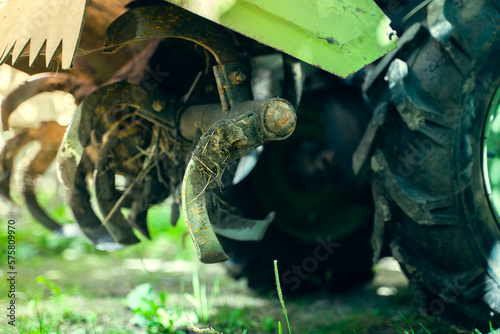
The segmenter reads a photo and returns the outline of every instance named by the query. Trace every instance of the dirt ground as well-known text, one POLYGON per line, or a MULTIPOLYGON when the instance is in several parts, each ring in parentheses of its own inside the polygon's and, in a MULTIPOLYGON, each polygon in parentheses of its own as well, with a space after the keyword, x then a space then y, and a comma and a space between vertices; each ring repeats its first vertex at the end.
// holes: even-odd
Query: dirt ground
MULTIPOLYGON (((225 275, 225 270, 222 265, 205 265, 180 260, 170 262, 157 259, 119 258, 112 256, 105 258, 88 255, 76 261, 55 258, 23 265, 20 270, 19 289, 22 293, 19 302, 18 316, 21 322, 33 322, 41 313, 49 317, 61 317, 57 326, 59 333, 104 333, 106 328, 114 328, 126 333, 147 333, 146 328, 139 327, 130 322, 133 315, 123 301, 133 287, 146 282, 151 283, 157 290, 167 292, 169 304, 186 310, 194 308, 182 295, 191 292, 193 272, 198 270, 201 281, 205 283, 209 292, 215 279, 220 279, 219 291, 215 299, 214 308, 216 315, 212 323, 209 318, 208 325, 225 329, 228 334, 228 325, 220 314, 232 315, 239 314, 230 333, 260 333, 277 332, 277 327, 264 329, 263 323, 271 320, 285 322, 280 304, 276 296, 261 296, 248 289, 244 280, 235 281, 225 275), (54 290, 48 292, 47 286, 33 286, 39 275, 55 284, 60 291, 60 296, 54 296, 54 290), (34 307, 33 296, 39 291, 45 291, 34 307)), ((334 295, 316 294, 293 299, 284 296, 293 333, 405 333, 401 328, 411 332, 404 318, 409 321, 416 333, 471 333, 442 323, 423 319, 412 303, 412 295, 407 286, 407 280, 401 272, 396 261, 391 258, 385 258, 377 265, 375 279, 369 284, 334 295), (425 325, 426 331, 419 325, 422 321, 425 325)), ((6 328, 14 333, 24 332, 18 329, 6 328)))
MULTIPOLYGON (((62 239, 46 231, 23 212, 17 219, 16 248, 16 327, 8 326, 4 317, 0 318, 0 333, 122 334, 131 333, 148 333, 148 327, 138 325, 136 315, 127 307, 126 298, 133 288, 148 282, 165 300, 162 307, 169 313, 181 314, 197 311, 189 295, 194 295, 193 282, 197 274, 207 297, 211 295, 215 282, 219 282, 214 301, 206 322, 199 322, 197 326, 204 328, 208 326, 226 334, 278 333, 278 321, 285 326, 282 333, 287 333, 286 322, 276 293, 268 295, 260 295, 248 288, 244 279, 236 281, 227 275, 223 265, 205 265, 198 262, 185 228, 181 224, 163 233, 164 223, 152 227, 153 239, 115 253, 98 252, 82 238, 62 239)), ((414 302, 415 296, 408 287, 408 282, 394 258, 384 258, 374 266, 375 278, 368 284, 333 295, 321 293, 294 298, 284 295, 292 333, 371 333, 378 334, 401 333, 478 333, 472 328, 430 317, 423 316, 414 302)), ((6 265, 0 265, 0 307, 3 311, 8 303, 6 277, 6 265)), ((194 333, 185 326, 161 333, 194 333)), ((2 222, 1 239, 6 239, 5 216, 0 214, 2 222)), ((65 213, 57 205, 52 208, 52 213, 65 217, 65 213)), ((160 210, 157 214, 160 218, 168 215, 160 210)), ((0 213, 8 209, 0 205, 0 213)))

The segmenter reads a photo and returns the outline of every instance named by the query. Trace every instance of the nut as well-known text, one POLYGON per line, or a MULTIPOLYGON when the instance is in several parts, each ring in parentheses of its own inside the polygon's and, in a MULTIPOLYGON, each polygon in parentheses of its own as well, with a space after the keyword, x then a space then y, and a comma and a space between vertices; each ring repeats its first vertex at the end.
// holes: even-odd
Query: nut
POLYGON ((235 71, 231 73, 229 78, 231 81, 233 83, 237 85, 242 83, 247 79, 246 74, 241 71, 235 71))
POLYGON ((157 111, 155 112, 160 112, 165 109, 166 105, 165 101, 159 100, 155 100, 154 102, 153 100, 152 106, 153 110, 157 111))

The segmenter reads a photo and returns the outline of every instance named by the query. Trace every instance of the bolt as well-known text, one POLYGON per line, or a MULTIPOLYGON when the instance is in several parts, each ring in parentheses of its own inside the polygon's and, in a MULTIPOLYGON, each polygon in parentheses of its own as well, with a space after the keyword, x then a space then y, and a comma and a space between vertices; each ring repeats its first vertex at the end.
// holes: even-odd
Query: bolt
POLYGON ((165 109, 166 105, 165 101, 160 100, 156 100, 154 101, 153 102, 152 107, 156 112, 160 112, 165 109))
POLYGON ((238 85, 244 82, 246 79, 247 78, 245 74, 241 71, 235 71, 231 73, 229 79, 230 77, 231 82, 237 85, 238 85))
POLYGON ((371 169, 376 173, 377 173, 383 170, 384 168, 383 164, 382 166, 378 158, 374 156, 372 156, 370 161, 371 169))
POLYGON ((295 112, 293 108, 289 102, 285 100, 278 99, 269 104, 265 112, 264 120, 264 124, 267 131, 277 137, 285 137, 291 134, 295 128, 296 124, 296 116, 295 112))
POLYGON ((390 30, 388 33, 389 40, 393 40, 393 37, 396 37, 397 39, 397 32, 394 30, 390 30))
POLYGON ((242 147, 248 143, 248 138, 246 137, 244 138, 239 140, 235 143, 237 147, 242 147))

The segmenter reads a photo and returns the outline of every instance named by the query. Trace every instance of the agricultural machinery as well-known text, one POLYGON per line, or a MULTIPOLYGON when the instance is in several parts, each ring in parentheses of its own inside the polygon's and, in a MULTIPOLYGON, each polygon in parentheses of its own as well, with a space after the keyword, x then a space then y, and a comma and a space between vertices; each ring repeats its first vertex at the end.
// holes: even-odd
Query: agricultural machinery
POLYGON ((287 293, 326 289, 334 291, 371 280, 373 260, 390 254, 399 261, 413 288, 420 292, 430 312, 472 320, 491 319, 500 313, 500 118, 500 3, 493 0, 462 1, 458 0, 342 0, 338 1, 188 0, 115 1, 54 0, 40 2, 9 0, 0 9, 0 60, 33 75, 4 98, 1 105, 3 129, 8 130, 10 116, 23 102, 43 92, 63 91, 72 94, 78 107, 67 127, 50 120, 35 128, 19 128, 1 151, 0 194, 9 201, 15 156, 29 142, 41 143, 23 173, 21 191, 28 210, 42 225, 64 237, 66 224, 54 220, 37 202, 36 181, 55 160, 66 198, 81 232, 100 250, 114 251, 148 238, 148 209, 169 199, 172 204, 170 222, 173 226, 182 215, 200 260, 205 263, 224 262, 234 277, 246 277, 251 287, 264 290, 273 288, 272 259, 280 260, 282 284, 287 293))

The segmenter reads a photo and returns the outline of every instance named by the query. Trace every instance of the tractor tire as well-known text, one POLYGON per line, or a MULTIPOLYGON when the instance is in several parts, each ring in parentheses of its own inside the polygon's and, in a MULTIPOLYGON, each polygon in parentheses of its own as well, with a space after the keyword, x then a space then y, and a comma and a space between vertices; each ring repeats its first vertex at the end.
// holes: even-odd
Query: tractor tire
POLYGON ((275 211, 275 217, 262 240, 255 242, 236 241, 219 236, 220 242, 230 258, 226 266, 233 277, 247 279, 250 288, 263 293, 276 291, 275 278, 273 271, 273 260, 278 260, 279 274, 283 292, 289 296, 317 291, 332 292, 341 290, 370 281, 373 276, 370 238, 372 231, 373 207, 368 184, 359 182, 352 172, 350 159, 358 144, 371 115, 369 106, 363 104, 360 89, 348 88, 341 83, 340 87, 330 87, 321 92, 308 93, 302 96, 301 106, 297 111, 299 121, 293 135, 285 141, 267 144, 254 169, 248 177, 222 195, 223 200, 238 208, 242 216, 254 219, 260 219, 275 211), (344 171, 342 165, 344 161, 348 171, 344 171))
POLYGON ((485 126, 492 122, 498 112, 500 76, 500 4, 494 0, 462 1, 435 0, 427 6, 425 20, 408 28, 400 39, 398 49, 384 58, 371 73, 364 84, 365 92, 375 105, 374 115, 353 158, 354 171, 371 179, 375 209, 374 230, 372 242, 376 259, 390 254, 399 261, 412 286, 424 294, 425 308, 429 316, 459 317, 483 326, 500 313, 500 220, 492 194, 497 187, 487 177, 489 160, 500 154, 498 142, 485 148, 489 141, 485 126))

